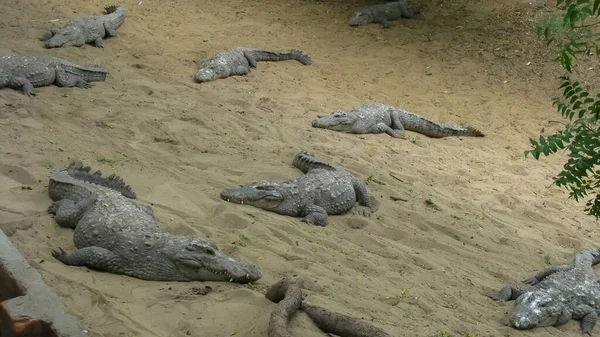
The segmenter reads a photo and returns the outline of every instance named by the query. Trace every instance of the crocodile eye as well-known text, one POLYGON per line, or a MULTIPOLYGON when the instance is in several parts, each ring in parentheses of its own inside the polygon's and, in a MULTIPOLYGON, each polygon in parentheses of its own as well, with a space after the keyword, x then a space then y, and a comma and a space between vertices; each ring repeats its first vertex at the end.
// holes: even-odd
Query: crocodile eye
POLYGON ((190 251, 195 251, 200 247, 197 244, 193 243, 188 243, 190 244, 187 244, 185 248, 190 251))
POLYGON ((209 255, 215 255, 215 250, 209 247, 205 249, 205 253, 209 255))
POLYGON ((539 306, 541 307, 545 307, 552 302, 552 300, 548 298, 547 298, 540 300, 539 306))

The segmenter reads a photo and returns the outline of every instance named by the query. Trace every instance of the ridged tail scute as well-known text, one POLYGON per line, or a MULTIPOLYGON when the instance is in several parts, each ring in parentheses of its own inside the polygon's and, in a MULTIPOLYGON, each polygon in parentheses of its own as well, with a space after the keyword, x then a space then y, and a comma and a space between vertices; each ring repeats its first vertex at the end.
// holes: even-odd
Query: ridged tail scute
POLYGON ((110 20, 111 20, 111 24, 113 28, 117 28, 119 27, 123 24, 125 17, 125 12, 123 8, 116 6, 112 5, 105 8, 105 15, 108 15, 113 14, 110 20))
POLYGON ((85 166, 80 162, 72 162, 66 169, 66 171, 72 178, 106 187, 119 192, 124 196, 131 199, 136 199, 136 194, 129 185, 126 185, 122 178, 121 178, 114 173, 107 177, 102 177, 102 173, 99 170, 90 174, 91 168, 90 166, 85 166))
POLYGON ((112 5, 105 7, 105 15, 108 15, 112 13, 116 12, 119 7, 115 5, 112 5))
POLYGON ((322 161, 313 155, 309 153, 302 151, 295 156, 293 160, 292 165, 301 170, 304 174, 313 169, 318 169, 335 170, 335 168, 328 164, 322 161))

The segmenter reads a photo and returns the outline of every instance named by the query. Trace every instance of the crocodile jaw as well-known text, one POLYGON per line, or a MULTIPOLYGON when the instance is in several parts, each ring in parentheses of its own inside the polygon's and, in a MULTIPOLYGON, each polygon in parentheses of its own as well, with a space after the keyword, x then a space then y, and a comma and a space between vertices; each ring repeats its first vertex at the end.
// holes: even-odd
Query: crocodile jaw
POLYGON ((223 200, 234 203, 243 204, 247 204, 264 209, 272 209, 278 206, 284 198, 274 185, 266 185, 258 183, 256 184, 248 185, 235 189, 227 189, 221 192, 220 196, 223 200))

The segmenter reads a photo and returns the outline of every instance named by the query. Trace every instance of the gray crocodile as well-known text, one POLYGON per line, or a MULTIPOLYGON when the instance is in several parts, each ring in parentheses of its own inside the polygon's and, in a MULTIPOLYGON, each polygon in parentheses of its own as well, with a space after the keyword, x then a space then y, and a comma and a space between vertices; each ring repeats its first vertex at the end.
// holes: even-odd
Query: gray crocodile
POLYGON ((303 217, 300 221, 317 226, 326 226, 328 222, 328 215, 339 215, 351 210, 357 201, 362 206, 359 213, 365 216, 369 216, 373 205, 367 193, 366 183, 356 179, 346 170, 341 166, 325 163, 307 152, 300 152, 293 160, 293 165, 305 174, 293 180, 260 181, 234 189, 225 189, 219 196, 224 200, 236 203, 246 204, 280 214, 297 217, 303 217))
POLYGON ((96 47, 103 48, 102 40, 104 38, 117 36, 117 29, 123 24, 125 17, 125 12, 123 8, 115 6, 110 6, 105 8, 105 15, 80 17, 72 19, 66 23, 63 27, 56 27, 51 29, 40 38, 46 48, 54 48, 66 46, 75 46, 79 47, 92 42, 96 47))
POLYGON ((61 227, 74 228, 74 242, 77 250, 68 254, 60 247, 52 252, 53 256, 65 264, 72 266, 86 266, 92 269, 149 280, 160 281, 224 281, 246 283, 260 279, 262 274, 256 266, 228 256, 220 252, 215 244, 203 239, 187 236, 180 236, 161 232, 150 206, 135 203, 136 194, 121 178, 113 174, 107 177, 102 177, 101 172, 90 173, 91 168, 79 162, 73 162, 68 166, 51 172, 48 188, 50 197, 54 201, 48 210, 61 227))
POLYGON ((540 272, 524 281, 525 285, 504 286, 492 299, 499 301, 516 300, 516 305, 509 318, 510 325, 517 329, 531 329, 537 327, 557 326, 572 319, 581 321, 580 326, 582 333, 590 335, 596 323, 600 306, 600 285, 592 267, 600 262, 600 251, 596 249, 587 249, 579 252, 570 264, 553 266, 540 272))
POLYGON ((34 91, 34 87, 48 86, 54 84, 60 87, 75 87, 87 89, 92 87, 91 82, 106 80, 107 72, 104 67, 98 66, 80 66, 65 60, 53 57, 41 55, 12 55, 12 56, 0 56, 0 88, 8 87, 17 90, 21 90, 28 96, 35 95, 34 91))
POLYGON ((369 6, 356 11, 350 18, 349 25, 354 27, 370 23, 375 23, 379 24, 383 27, 386 28, 390 27, 389 21, 397 20, 403 18, 411 19, 421 12, 419 8, 410 8, 408 5, 406 0, 401 0, 399 1, 395 1, 369 6))
POLYGON ((482 137, 485 135, 480 131, 470 127, 465 127, 452 124, 444 124, 433 122, 419 115, 400 109, 390 106, 378 103, 362 104, 355 106, 350 110, 337 110, 326 116, 320 116, 311 122, 313 127, 349 133, 359 134, 376 133, 386 133, 391 136, 397 138, 404 138, 405 134, 405 130, 413 131, 427 136, 433 138, 440 138, 450 136, 467 136, 482 137))
POLYGON ((270 51, 261 49, 242 47, 233 47, 227 50, 218 52, 213 56, 202 61, 195 76, 196 81, 200 83, 211 81, 232 76, 242 76, 248 74, 251 68, 256 68, 258 61, 274 61, 295 60, 305 65, 313 64, 311 58, 298 50, 280 51, 270 51))

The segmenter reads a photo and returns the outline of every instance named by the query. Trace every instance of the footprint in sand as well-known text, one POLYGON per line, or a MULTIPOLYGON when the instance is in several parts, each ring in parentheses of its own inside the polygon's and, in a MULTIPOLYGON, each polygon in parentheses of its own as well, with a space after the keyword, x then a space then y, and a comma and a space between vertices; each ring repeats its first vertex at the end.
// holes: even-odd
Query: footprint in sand
POLYGON ((38 182, 32 174, 22 167, 9 165, 0 163, 0 185, 4 187, 0 191, 0 200, 3 200, 0 204, 0 220, 1 228, 6 232, 11 232, 18 228, 29 227, 33 222, 31 217, 45 211, 49 203, 49 199, 45 193, 37 193, 44 189, 43 184, 38 182))
POLYGON ((23 185, 30 185, 36 182, 35 177, 25 169, 21 167, 3 164, 0 163, 0 175, 8 178, 23 185))
POLYGON ((223 225, 222 228, 240 229, 244 229, 248 227, 250 223, 251 222, 247 219, 235 213, 231 213, 227 212, 222 215, 222 221, 218 221, 223 225))

